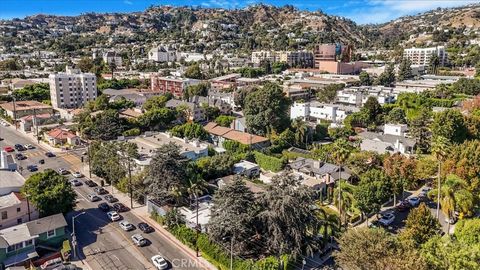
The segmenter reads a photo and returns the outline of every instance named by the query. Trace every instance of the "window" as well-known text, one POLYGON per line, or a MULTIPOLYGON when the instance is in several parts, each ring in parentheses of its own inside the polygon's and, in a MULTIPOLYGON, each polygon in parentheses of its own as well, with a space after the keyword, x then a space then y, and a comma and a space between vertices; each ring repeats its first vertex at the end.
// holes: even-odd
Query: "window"
POLYGON ((13 246, 8 246, 7 248, 7 252, 11 252, 15 251, 15 247, 13 246))
POLYGON ((18 218, 17 220, 17 224, 21 224, 23 222, 22 219, 23 218, 18 218))
POLYGON ((55 236, 55 230, 49 230, 51 231, 47 231, 47 238, 50 238, 55 236))
POLYGON ((33 245, 33 240, 31 239, 26 241, 25 240, 25 245, 26 247, 29 246, 33 245))
POLYGON ((3 211, 1 214, 2 220, 3 220, 8 218, 8 214, 7 211, 3 211))
POLYGON ((17 212, 21 212, 21 208, 19 206, 17 209, 17 212))
POLYGON ((16 250, 24 248, 23 247, 23 242, 15 244, 15 248, 16 250))

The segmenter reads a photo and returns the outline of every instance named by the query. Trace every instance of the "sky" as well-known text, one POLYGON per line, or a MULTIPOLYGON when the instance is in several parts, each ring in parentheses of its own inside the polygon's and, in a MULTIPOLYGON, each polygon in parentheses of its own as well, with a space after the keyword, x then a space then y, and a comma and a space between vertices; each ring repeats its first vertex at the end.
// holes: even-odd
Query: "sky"
POLYGON ((381 23, 389 21, 405 15, 412 15, 440 7, 452 7, 475 3, 479 3, 480 0, 366 0, 278 0, 266 0, 262 1, 256 0, 175 0, 164 1, 166 0, 0 0, 0 19, 22 18, 26 16, 37 14, 73 15, 77 15, 88 12, 96 12, 100 13, 109 12, 122 12, 141 11, 152 5, 166 5, 195 6, 215 8, 239 8, 258 3, 270 4, 278 6, 292 5, 302 10, 321 10, 328 14, 342 16, 351 19, 359 24, 376 23, 381 23))

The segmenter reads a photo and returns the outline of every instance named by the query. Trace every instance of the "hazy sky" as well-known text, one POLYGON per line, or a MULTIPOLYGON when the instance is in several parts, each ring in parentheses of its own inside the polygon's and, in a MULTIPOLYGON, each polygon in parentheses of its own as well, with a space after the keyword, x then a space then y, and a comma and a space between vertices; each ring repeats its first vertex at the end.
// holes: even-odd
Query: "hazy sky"
POLYGON ((463 5, 471 3, 479 3, 480 1, 464 0, 351 0, 301 0, 303 1, 273 0, 260 1, 254 0, 201 0, 197 1, 187 0, 156 1, 152 0, 0 0, 0 18, 8 19, 17 17, 20 18, 30 15, 41 13, 48 14, 71 15, 76 15, 87 12, 119 12, 140 11, 152 5, 180 5, 210 7, 225 8, 240 8, 257 3, 273 4, 279 6, 289 4, 295 6, 300 9, 311 10, 316 10, 320 9, 326 13, 343 16, 351 19, 361 24, 368 23, 382 23, 399 17, 405 15, 411 15, 439 7, 450 7, 463 5))

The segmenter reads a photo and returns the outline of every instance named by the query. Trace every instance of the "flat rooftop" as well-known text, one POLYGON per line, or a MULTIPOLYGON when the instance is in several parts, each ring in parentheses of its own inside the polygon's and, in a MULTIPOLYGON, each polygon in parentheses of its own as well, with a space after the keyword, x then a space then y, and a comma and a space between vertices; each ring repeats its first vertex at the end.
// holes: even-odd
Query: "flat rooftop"
POLYGON ((175 137, 171 137, 164 133, 160 133, 152 136, 146 137, 141 137, 139 136, 130 141, 137 144, 140 154, 152 155, 154 151, 163 145, 170 143, 176 143, 180 148, 180 153, 184 152, 193 151, 197 152, 206 148, 207 148, 207 144, 199 143, 194 141, 186 142, 182 139, 175 137))
POLYGON ((13 191, 19 191, 19 189, 23 186, 25 182, 25 178, 16 171, 0 170, 0 195, 4 195, 9 193, 13 191))

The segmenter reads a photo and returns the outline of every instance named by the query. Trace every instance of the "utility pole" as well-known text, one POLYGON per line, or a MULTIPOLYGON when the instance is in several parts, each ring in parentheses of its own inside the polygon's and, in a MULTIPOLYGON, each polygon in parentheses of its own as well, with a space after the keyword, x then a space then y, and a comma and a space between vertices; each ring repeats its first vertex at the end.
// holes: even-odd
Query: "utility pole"
POLYGON ((130 199, 131 209, 133 209, 133 194, 131 174, 131 166, 130 157, 127 157, 128 167, 129 186, 130 199))
POLYGON ((37 119, 36 114, 36 110, 34 107, 34 115, 33 122, 35 126, 36 131, 37 143, 40 143, 39 136, 39 132, 37 119))
POLYGON ((199 257, 198 238, 199 238, 199 219, 198 215, 199 209, 198 195, 195 194, 196 204, 196 257, 199 257))
POLYGON ((72 236, 72 244, 73 246, 74 258, 78 257, 76 256, 76 252, 77 242, 75 232, 75 219, 81 215, 85 214, 85 212, 82 212, 72 217, 72 231, 73 229, 72 236))
POLYGON ((90 179, 92 178, 91 165, 91 157, 90 148, 90 144, 91 143, 87 142, 87 149, 88 161, 89 175, 90 179))
POLYGON ((13 125, 14 124, 17 131, 18 129, 16 121, 17 117, 16 110, 16 99, 14 95, 13 98, 13 102, 14 116, 13 123, 14 121, 13 125))
POLYGON ((29 221, 31 221, 31 213, 30 209, 29 196, 31 195, 27 194, 26 195, 27 208, 29 221))

